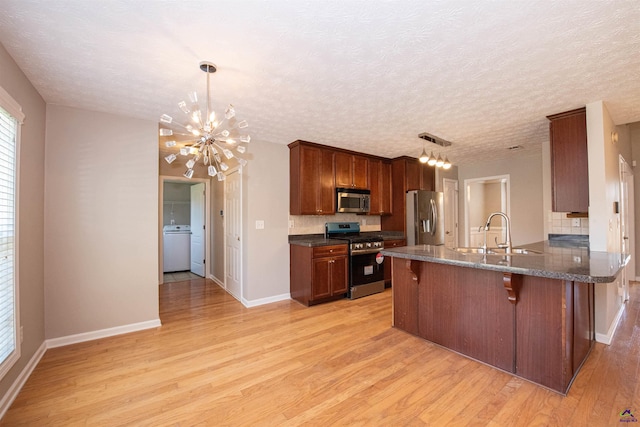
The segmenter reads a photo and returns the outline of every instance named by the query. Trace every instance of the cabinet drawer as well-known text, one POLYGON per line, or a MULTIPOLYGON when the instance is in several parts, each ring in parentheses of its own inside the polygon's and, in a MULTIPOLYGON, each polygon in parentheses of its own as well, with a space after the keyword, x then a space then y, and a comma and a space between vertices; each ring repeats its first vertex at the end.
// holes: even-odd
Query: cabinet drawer
POLYGON ((348 255, 348 249, 346 243, 345 245, 338 245, 315 247, 313 250, 313 256, 314 258, 330 256, 343 255, 348 255))
POLYGON ((385 249, 391 248, 398 247, 406 246, 406 241, 404 240, 388 240, 384 242, 384 245, 385 249))

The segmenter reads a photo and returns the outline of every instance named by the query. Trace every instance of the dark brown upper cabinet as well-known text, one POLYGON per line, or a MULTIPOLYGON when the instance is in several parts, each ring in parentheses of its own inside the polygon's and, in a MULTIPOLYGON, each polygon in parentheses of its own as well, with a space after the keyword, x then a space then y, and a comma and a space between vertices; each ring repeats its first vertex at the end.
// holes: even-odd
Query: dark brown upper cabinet
POLYGON ((391 162, 374 159, 369 159, 368 172, 369 170, 369 188, 371 192, 370 209, 370 215, 390 215, 392 211, 391 197, 392 191, 391 166, 391 162))
POLYGON ((367 189, 369 188, 368 177, 368 158, 364 156, 354 155, 348 153, 336 152, 334 156, 335 164, 335 186, 339 188, 348 188, 367 189))
POLYGON ((322 148, 313 144, 309 144, 302 141, 296 141, 289 144, 290 152, 290 215, 333 215, 335 210, 334 158, 332 150, 322 148))
POLYGON ((552 185, 552 209, 556 212, 565 212, 584 213, 588 212, 589 200, 588 154, 587 146, 586 107, 546 117, 550 120, 551 181, 552 185))

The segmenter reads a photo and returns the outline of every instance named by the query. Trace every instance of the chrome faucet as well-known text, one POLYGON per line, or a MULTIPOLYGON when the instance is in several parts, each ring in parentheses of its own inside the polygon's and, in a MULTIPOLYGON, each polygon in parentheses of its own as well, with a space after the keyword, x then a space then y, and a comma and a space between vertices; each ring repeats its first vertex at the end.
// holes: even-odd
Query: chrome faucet
POLYGON ((506 222, 506 242, 502 243, 498 243, 496 238, 497 247, 505 249, 506 253, 511 253, 512 251, 511 235, 510 228, 510 222, 509 218, 505 213, 501 212, 496 212, 490 214, 488 218, 484 227, 484 242, 483 249, 486 254, 487 252, 487 231, 489 231, 491 221, 494 216, 500 216, 504 218, 506 222))

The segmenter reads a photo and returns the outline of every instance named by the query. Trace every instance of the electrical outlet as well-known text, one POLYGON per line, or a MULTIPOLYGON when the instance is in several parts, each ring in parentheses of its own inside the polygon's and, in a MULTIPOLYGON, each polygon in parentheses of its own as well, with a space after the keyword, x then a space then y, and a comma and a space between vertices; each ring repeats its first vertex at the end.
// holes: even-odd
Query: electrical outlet
POLYGON ((264 221, 262 220, 256 220, 256 229, 264 229, 264 221))
POLYGON ((294 220, 289 220, 289 228, 292 229, 294 228, 294 220))
POLYGON ((573 256, 573 261, 576 263, 581 263, 581 257, 579 256, 573 256))
POLYGON ((581 226, 580 219, 581 218, 573 218, 572 221, 572 227, 579 227, 581 226))

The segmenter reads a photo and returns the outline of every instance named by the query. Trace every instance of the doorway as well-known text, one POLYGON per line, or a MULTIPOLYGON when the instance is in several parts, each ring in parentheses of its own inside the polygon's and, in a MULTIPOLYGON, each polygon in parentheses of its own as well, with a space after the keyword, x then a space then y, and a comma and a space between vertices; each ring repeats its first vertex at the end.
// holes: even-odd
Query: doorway
POLYGON ((458 246, 458 182, 459 181, 445 178, 443 179, 444 205, 444 211, 445 241, 445 247, 450 248, 454 248, 458 246))
POLYGON ((171 176, 160 176, 159 190, 160 194, 159 223, 159 284, 165 283, 164 252, 164 237, 163 230, 165 226, 176 225, 189 225, 192 230, 191 238, 186 250, 190 252, 189 262, 184 271, 172 273, 166 273, 167 281, 187 280, 196 277, 208 277, 210 273, 210 233, 206 232, 210 229, 210 210, 208 200, 210 200, 210 187, 209 180, 203 179, 189 179, 171 176))
POLYGON ((224 249, 225 256, 224 269, 224 287, 226 291, 242 303, 243 297, 242 262, 242 182, 241 169, 237 168, 229 172, 226 176, 224 183, 224 249))
MULTIPOLYGON (((465 210, 465 222, 464 233, 466 246, 479 247, 484 243, 484 226, 489 215, 494 212, 502 212, 510 216, 510 175, 501 175, 464 180, 465 192, 464 206, 465 210)), ((495 240, 506 241, 506 224, 503 223, 499 226, 496 220, 487 236, 487 243, 495 240)), ((505 221, 501 217, 499 221, 505 221)))
POLYGON ((191 228, 190 255, 190 272, 199 276, 205 277, 205 234, 206 230, 205 221, 205 183, 198 183, 190 186, 190 222, 191 228))
POLYGON ((620 201, 619 205, 620 221, 620 253, 626 256, 631 255, 630 260, 623 270, 621 274, 623 301, 628 301, 630 292, 629 287, 629 278, 635 277, 635 253, 634 224, 631 218, 634 218, 634 198, 633 200, 634 189, 633 170, 620 154, 619 159, 620 189, 620 201))

